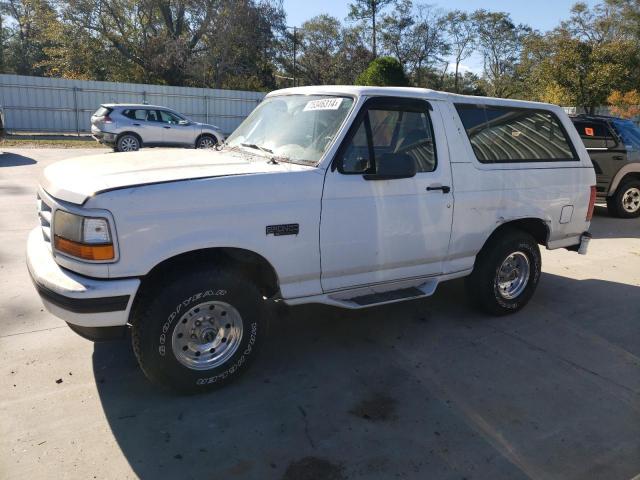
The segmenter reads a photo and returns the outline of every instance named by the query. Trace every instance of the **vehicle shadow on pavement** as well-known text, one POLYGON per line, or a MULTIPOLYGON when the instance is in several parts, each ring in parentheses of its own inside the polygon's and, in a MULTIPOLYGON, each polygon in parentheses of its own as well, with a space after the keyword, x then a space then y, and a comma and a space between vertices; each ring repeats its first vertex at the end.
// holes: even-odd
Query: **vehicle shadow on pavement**
POLYGON ((33 165, 37 163, 33 158, 13 153, 7 152, 3 152, 0 148, 0 168, 5 167, 23 166, 28 165, 33 165))
POLYGON ((638 400, 640 393, 640 287, 601 280, 577 280, 545 273, 532 304, 514 316, 495 318, 478 315, 466 305, 461 280, 441 285, 436 295, 428 299, 358 311, 347 311, 321 306, 294 307, 272 322, 268 344, 242 378, 217 392, 198 396, 180 396, 159 390, 144 379, 127 342, 95 344, 93 366, 101 403, 116 441, 136 474, 142 479, 169 478, 331 479, 356 478, 485 478, 498 479, 541 478, 632 478, 640 469, 640 411, 638 400))
POLYGON ((623 219, 614 217, 609 214, 606 207, 598 205, 595 208, 595 214, 591 224, 590 231, 595 239, 602 238, 640 238, 640 218, 628 219, 623 219))

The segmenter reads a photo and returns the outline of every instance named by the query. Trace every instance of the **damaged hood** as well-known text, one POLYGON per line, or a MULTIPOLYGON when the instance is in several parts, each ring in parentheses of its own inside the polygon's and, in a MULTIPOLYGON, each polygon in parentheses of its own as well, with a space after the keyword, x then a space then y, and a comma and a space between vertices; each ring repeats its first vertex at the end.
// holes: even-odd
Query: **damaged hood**
POLYGON ((42 174, 41 183, 43 189, 52 196, 61 200, 81 205, 90 197, 102 191, 157 183, 214 177, 307 170, 315 167, 286 163, 272 164, 267 158, 237 151, 194 150, 182 149, 150 149, 141 151, 126 153, 107 153, 98 155, 84 156, 58 162, 46 168, 42 174))

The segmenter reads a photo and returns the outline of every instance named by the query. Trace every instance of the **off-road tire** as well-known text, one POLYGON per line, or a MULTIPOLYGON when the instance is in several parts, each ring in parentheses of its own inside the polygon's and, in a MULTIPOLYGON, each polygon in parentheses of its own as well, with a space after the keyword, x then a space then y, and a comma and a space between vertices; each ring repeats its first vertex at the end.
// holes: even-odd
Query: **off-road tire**
POLYGON ((141 148, 141 143, 140 139, 136 136, 132 134, 122 134, 118 139, 115 146, 115 151, 120 152, 127 152, 136 151, 141 148))
POLYGON ((472 274, 466 280, 465 284, 468 296, 472 304, 483 312, 498 316, 515 313, 526 305, 533 295, 538 284, 541 272, 541 257, 538 245, 534 238, 526 232, 515 228, 505 229, 491 237, 477 256, 472 274), (525 254, 529 263, 529 271, 527 283, 523 290, 514 298, 504 298, 498 286, 499 273, 504 261, 515 252, 521 252, 525 254))
POLYGON ((635 178, 624 180, 619 186, 614 194, 606 199, 607 203, 607 208, 610 215, 619 218, 636 218, 640 216, 640 208, 633 212, 627 211, 624 206, 623 203, 625 196, 632 189, 640 190, 640 179, 635 178))
POLYGON ((135 304, 132 319, 132 343, 135 354, 144 373, 152 382, 185 394, 205 392, 229 383, 240 375, 255 356, 258 347, 266 333, 267 313, 264 300, 255 285, 237 273, 221 269, 201 269, 186 271, 164 278, 145 290, 135 304), (206 302, 224 302, 234 307, 240 315, 244 331, 235 353, 222 364, 214 368, 206 370, 194 370, 184 365, 177 359, 172 346, 173 333, 184 314, 206 302))

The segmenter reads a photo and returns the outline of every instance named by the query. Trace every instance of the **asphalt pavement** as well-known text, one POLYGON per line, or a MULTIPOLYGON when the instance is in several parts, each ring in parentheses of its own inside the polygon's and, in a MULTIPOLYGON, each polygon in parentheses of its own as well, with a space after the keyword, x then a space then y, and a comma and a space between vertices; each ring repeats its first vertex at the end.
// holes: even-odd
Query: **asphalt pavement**
POLYGON ((293 308, 272 322, 269 341, 249 371, 234 384, 207 395, 183 397, 150 386, 138 368, 128 340, 95 344, 78 337, 60 320, 45 312, 26 272, 24 253, 27 233, 36 223, 35 192, 40 171, 55 160, 100 152, 95 149, 9 149, 0 158, 0 479, 120 479, 129 478, 337 480, 348 479, 632 479, 640 475, 640 220, 611 219, 600 206, 592 225, 594 237, 588 257, 565 251, 543 252, 543 273, 537 293, 527 308, 512 317, 494 318, 478 314, 466 304, 462 281, 443 283, 432 298, 355 312, 315 305, 293 308))

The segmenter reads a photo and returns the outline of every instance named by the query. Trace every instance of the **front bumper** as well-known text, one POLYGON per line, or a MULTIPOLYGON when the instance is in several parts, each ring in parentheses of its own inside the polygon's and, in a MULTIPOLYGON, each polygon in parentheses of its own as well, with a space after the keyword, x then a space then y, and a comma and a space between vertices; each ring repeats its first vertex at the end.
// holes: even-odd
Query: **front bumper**
POLYGON ((40 227, 36 228, 29 233, 27 248, 27 266, 33 282, 47 310, 54 315, 77 327, 90 328, 112 327, 123 326, 127 324, 132 303, 140 283, 140 279, 121 279, 113 280, 89 278, 72 272, 61 267, 55 262, 48 242, 44 240, 40 227))

